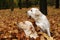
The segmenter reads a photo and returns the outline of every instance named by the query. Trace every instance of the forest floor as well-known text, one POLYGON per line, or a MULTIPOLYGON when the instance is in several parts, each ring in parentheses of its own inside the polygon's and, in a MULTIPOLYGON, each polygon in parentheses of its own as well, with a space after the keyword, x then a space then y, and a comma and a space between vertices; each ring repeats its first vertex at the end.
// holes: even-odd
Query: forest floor
MULTIPOLYGON (((31 8, 26 9, 28 8, 21 8, 23 9, 15 8, 13 12, 9 11, 11 10, 9 9, 0 10, 0 40, 35 40, 32 38, 26 38, 25 34, 23 30, 18 28, 17 24, 16 26, 17 22, 19 22, 28 20, 31 21, 33 24, 34 22, 34 20, 32 19, 28 19, 26 12, 27 11, 31 8)), ((53 37, 48 37, 46 33, 38 32, 39 36, 36 40, 60 40, 60 9, 56 9, 53 7, 49 6, 48 9, 48 13, 47 17, 49 21, 51 26, 50 25, 51 36, 53 37)))

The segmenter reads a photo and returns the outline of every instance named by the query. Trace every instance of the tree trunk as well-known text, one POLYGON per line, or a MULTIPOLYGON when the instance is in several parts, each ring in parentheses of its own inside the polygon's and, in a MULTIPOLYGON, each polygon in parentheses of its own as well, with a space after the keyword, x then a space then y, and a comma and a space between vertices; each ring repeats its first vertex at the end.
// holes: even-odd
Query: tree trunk
POLYGON ((22 4, 21 0, 19 0, 18 5, 21 10, 22 8, 22 4))
POLYGON ((29 0, 26 0, 26 8, 29 8, 29 0))
POLYGON ((56 0, 56 8, 59 8, 59 0, 56 0))
POLYGON ((47 0, 40 0, 39 4, 40 8, 40 10, 43 14, 47 15, 47 0))
POLYGON ((14 9, 14 0, 10 0, 10 6, 12 12, 14 9))

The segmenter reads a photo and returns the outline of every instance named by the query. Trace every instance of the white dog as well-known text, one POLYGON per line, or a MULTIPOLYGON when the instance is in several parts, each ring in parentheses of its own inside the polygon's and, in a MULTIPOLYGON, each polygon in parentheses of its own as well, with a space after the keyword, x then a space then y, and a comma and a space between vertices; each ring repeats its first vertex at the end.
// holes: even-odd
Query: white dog
POLYGON ((50 24, 46 16, 40 12, 38 8, 31 8, 28 12, 27 10, 27 15, 34 19, 37 26, 41 28, 43 30, 41 31, 47 32, 48 36, 52 36, 50 34, 50 24))
POLYGON ((34 28, 33 24, 29 21, 26 21, 18 23, 18 27, 23 29, 26 35, 26 37, 29 37, 30 35, 30 37, 35 39, 39 36, 38 35, 34 28))

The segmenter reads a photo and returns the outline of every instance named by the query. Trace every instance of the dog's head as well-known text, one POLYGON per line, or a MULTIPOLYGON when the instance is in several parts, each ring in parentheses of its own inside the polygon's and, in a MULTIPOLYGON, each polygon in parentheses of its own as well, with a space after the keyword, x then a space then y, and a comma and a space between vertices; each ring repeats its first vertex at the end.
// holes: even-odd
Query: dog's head
POLYGON ((26 29, 26 27, 25 22, 20 22, 19 24, 18 22, 18 27, 24 30, 26 29))
POLYGON ((34 26, 33 25, 30 21, 25 21, 23 22, 18 23, 18 27, 23 29, 24 30, 29 29, 34 26))
POLYGON ((34 18, 40 16, 42 14, 39 10, 38 8, 31 8, 31 9, 27 11, 28 18, 29 17, 30 17, 34 18))

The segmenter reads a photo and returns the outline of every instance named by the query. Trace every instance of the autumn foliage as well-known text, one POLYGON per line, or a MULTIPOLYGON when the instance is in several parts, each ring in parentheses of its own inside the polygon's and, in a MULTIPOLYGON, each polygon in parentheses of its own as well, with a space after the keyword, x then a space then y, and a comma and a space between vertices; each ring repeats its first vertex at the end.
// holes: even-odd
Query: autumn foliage
MULTIPOLYGON (((17 27, 19 26, 15 25, 19 22, 28 20, 32 22, 34 25, 34 20, 33 19, 29 19, 27 16, 26 11, 31 8, 26 9, 28 8, 21 8, 23 9, 15 8, 13 12, 10 11, 10 9, 2 10, 0 10, 0 40, 34 40, 36 39, 30 38, 26 38, 25 34, 23 30, 17 27)), ((37 27, 36 29, 37 31, 39 36, 36 40, 60 40, 60 9, 56 9, 53 7, 48 7, 48 13, 47 17, 51 25, 50 29, 51 31, 51 36, 53 37, 48 37, 48 35, 47 34, 42 32, 38 32, 37 28, 38 29, 37 27)))

